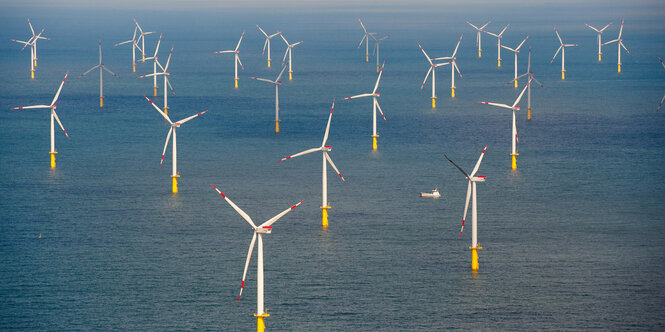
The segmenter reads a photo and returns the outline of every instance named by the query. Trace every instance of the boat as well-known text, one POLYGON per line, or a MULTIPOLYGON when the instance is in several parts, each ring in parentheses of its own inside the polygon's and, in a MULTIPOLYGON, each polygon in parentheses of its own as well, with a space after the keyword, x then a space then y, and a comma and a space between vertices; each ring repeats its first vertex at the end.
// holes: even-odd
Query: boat
POLYGON ((438 190, 438 187, 430 192, 422 192, 420 193, 420 197, 430 197, 437 198, 441 196, 438 190))

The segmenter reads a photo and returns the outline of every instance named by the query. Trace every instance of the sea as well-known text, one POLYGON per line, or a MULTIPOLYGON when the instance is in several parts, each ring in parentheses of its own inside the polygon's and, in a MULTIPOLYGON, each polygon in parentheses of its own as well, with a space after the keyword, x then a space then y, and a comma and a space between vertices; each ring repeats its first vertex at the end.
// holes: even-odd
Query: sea
POLYGON ((311 4, 299 2, 200 7, 132 8, 129 4, 115 9, 90 4, 0 4, 0 205, 0 330, 250 331, 256 328, 256 249, 249 267, 243 297, 237 301, 252 229, 209 184, 213 184, 259 224, 304 199, 304 203, 273 224, 272 234, 264 236, 266 328, 275 331, 601 330, 665 330, 665 110, 655 111, 665 92, 665 70, 656 56, 665 56, 665 5, 659 2, 609 3, 548 2, 528 5, 522 2, 453 4, 420 1, 412 4, 389 2, 311 4), (162 78, 155 98, 150 78, 136 78, 152 72, 151 62, 138 62, 133 74, 129 45, 113 46, 132 37, 135 17, 146 32, 146 53, 154 52, 159 33, 163 34, 158 58, 163 61, 174 46, 168 72, 176 95, 168 97, 169 115, 174 121, 209 110, 177 129, 179 194, 171 194, 171 146, 160 169, 159 165, 169 125, 142 95, 162 106, 162 78), (531 120, 526 119, 526 95, 517 114, 518 146, 517 171, 511 171, 511 111, 477 103, 483 101, 512 104, 526 83, 506 85, 513 77, 513 55, 503 49, 501 68, 497 67, 496 38, 482 35, 482 58, 477 58, 476 33, 465 20, 495 33, 510 23, 501 43, 512 48, 529 35, 519 54, 518 74, 526 72, 528 48, 532 49, 531 70, 543 87, 533 84, 531 120), (487 144, 487 151, 477 174, 487 178, 477 185, 479 272, 471 272, 471 211, 460 239, 467 183, 463 174, 444 158, 445 154, 469 172, 487 144), (378 151, 372 151, 372 100, 341 98, 371 92, 378 77, 375 57, 366 62, 359 17, 370 32, 391 36, 381 43, 380 62, 385 64, 378 90, 386 122, 378 115, 378 151), (281 39, 272 39, 272 68, 261 53, 265 41, 256 24, 269 33, 281 31, 290 43, 304 41, 293 49, 293 80, 285 72, 280 89, 280 133, 274 133, 274 88, 249 76, 276 79, 286 47, 281 39), (277 163, 279 159, 320 145, 333 101, 335 105, 328 142, 332 159, 347 181, 345 185, 328 166, 329 228, 321 227, 321 156, 317 153, 277 163), (456 98, 450 98, 450 66, 437 69, 437 108, 431 108, 429 81, 419 90, 429 66, 417 43, 432 57, 450 56, 461 34, 463 38, 456 56, 462 78, 456 76, 456 98), (49 168, 49 110, 10 110, 15 107, 50 103, 66 72, 70 71, 57 102, 57 113, 70 137, 69 141, 56 124, 57 169, 49 168), (601 27, 612 21, 602 40, 615 39, 624 18, 622 72, 617 72, 617 44, 604 46, 602 62, 597 61, 596 33, 583 24, 601 27), (51 40, 39 40, 35 80, 30 80, 29 51, 11 40, 31 37, 26 17, 51 40), (78 77, 97 63, 101 39, 104 65, 119 76, 104 75, 104 108, 99 107, 98 73, 78 77), (234 89, 233 56, 213 52, 234 49, 243 30, 239 87, 234 89), (560 80, 560 57, 549 63, 560 44, 553 29, 557 28, 565 43, 580 44, 566 49, 566 80, 560 80), (437 199, 418 197, 436 188, 443 194, 437 199))

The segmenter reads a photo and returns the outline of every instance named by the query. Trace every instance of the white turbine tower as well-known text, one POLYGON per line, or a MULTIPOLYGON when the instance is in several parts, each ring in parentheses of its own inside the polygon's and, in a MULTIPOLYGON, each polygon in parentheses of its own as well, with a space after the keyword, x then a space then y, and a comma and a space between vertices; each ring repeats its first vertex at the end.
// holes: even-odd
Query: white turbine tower
POLYGON ((527 88, 530 86, 531 80, 529 81, 513 104, 512 106, 504 104, 488 102, 479 101, 479 103, 489 105, 490 105, 512 110, 512 133, 511 137, 512 141, 511 156, 512 164, 511 162, 511 167, 514 172, 517 169, 516 158, 519 154, 517 152, 518 137, 516 125, 516 110, 521 109, 517 105, 520 101, 527 88))
POLYGON ((385 60, 379 72, 379 74, 372 93, 367 93, 344 98, 341 100, 346 100, 350 99, 366 97, 372 97, 373 101, 373 115, 372 119, 373 127, 372 133, 373 143, 373 151, 378 149, 377 143, 377 139, 379 136, 377 133, 376 119, 377 119, 376 113, 377 107, 383 118, 387 123, 387 121, 381 109, 377 99, 381 95, 377 91, 380 80, 385 63, 385 60))
POLYGON ((585 23, 586 26, 591 29, 597 32, 598 53, 598 62, 601 62, 601 57, 602 53, 601 48, 602 45, 601 40, 602 34, 606 28, 610 26, 613 23, 611 22, 608 24, 600 29, 598 29, 590 25, 585 23))
POLYGON ((270 83, 274 85, 275 87, 275 133, 279 133, 279 122, 281 121, 279 118, 279 87, 282 83, 280 79, 284 72, 286 68, 284 65, 280 73, 274 81, 266 79, 254 77, 250 77, 248 78, 253 79, 270 83))
POLYGON ((478 57, 481 58, 482 51, 481 44, 481 32, 485 32, 485 30, 482 30, 492 21, 489 21, 479 28, 468 21, 465 22, 470 25, 472 27, 477 31, 476 45, 478 46, 478 57))
POLYGON ((618 38, 604 43, 601 45, 605 45, 610 44, 616 42, 618 43, 618 58, 617 71, 621 73, 621 48, 623 48, 629 55, 630 53, 626 47, 623 43, 622 38, 622 33, 624 22, 622 18, 622 21, 618 38))
POLYGON ((560 51, 561 51, 562 56, 560 57, 562 58, 561 63, 561 79, 564 80, 565 78, 565 48, 568 47, 572 47, 579 46, 576 44, 564 44, 559 34, 557 29, 555 27, 555 32, 559 41, 560 41, 560 46, 557 50, 550 63, 552 63, 560 51))
POLYGON ((450 62, 442 64, 445 65, 450 64, 451 66, 451 98, 455 98, 455 74, 456 70, 461 79, 462 77, 461 73, 456 63, 456 53, 458 49, 463 36, 463 33, 460 37, 453 53, 450 57, 442 57, 433 59, 434 61, 445 60, 450 60, 450 62))
POLYGON ((376 69, 377 73, 378 73, 380 69, 379 62, 379 55, 380 43, 390 37, 390 35, 387 35, 383 37, 377 39, 374 35, 375 34, 370 34, 370 36, 374 39, 375 43, 374 49, 372 53, 376 55, 376 69))
POLYGON ((131 43, 132 47, 132 68, 133 72, 136 72, 136 49, 137 49, 141 50, 137 43, 136 35, 138 30, 138 28, 135 24, 135 27, 132 39, 115 44, 114 47, 117 46, 129 43, 131 43))
POLYGON ((322 227, 328 227, 328 215, 327 211, 330 207, 328 203, 327 194, 327 163, 329 163, 345 184, 346 182, 342 175, 336 167, 328 153, 332 150, 332 146, 326 145, 329 133, 331 120, 333 114, 335 99, 333 102, 331 109, 322 144, 320 147, 309 149, 295 154, 279 160, 278 162, 311 153, 321 151, 322 153, 322 204, 320 208, 322 209, 322 227))
MULTIPOLYGON (((521 75, 516 77, 514 80, 518 80, 523 77, 527 77, 529 81, 534 81, 540 85, 540 87, 544 87, 534 76, 530 66, 531 62, 530 57, 531 59, 531 48, 529 48, 528 61, 527 72, 521 75)), ((528 85, 527 92, 527 106, 528 104, 527 113, 527 120, 531 120, 531 85, 528 85)), ((514 81, 510 80, 506 85, 511 83, 514 81)))
POLYGON ((289 76, 289 80, 292 80, 292 48, 302 43, 304 41, 295 42, 297 43, 289 44, 289 43, 282 33, 280 33, 280 36, 283 40, 287 46, 287 50, 285 52, 282 64, 283 65, 285 64, 287 55, 288 55, 289 76))
POLYGON ((173 45, 170 52, 170 53, 165 66, 162 66, 160 62, 156 58, 155 61, 156 65, 161 69, 161 72, 158 72, 151 74, 140 76, 137 78, 142 78, 154 76, 154 77, 159 76, 164 76, 164 81, 163 85, 164 87, 164 103, 163 110, 165 114, 168 114, 168 100, 167 85, 173 95, 175 95, 175 92, 168 78, 170 75, 168 69, 173 51, 173 45))
POLYGON ((430 66, 421 86, 420 90, 422 90, 431 72, 432 75, 432 93, 431 97, 432 101, 432 108, 436 108, 436 94, 435 90, 436 78, 436 67, 443 66, 450 63, 434 63, 432 57, 431 59, 419 43, 418 45, 428 61, 430 66))
POLYGON ((470 248, 472 251, 472 271, 477 272, 479 268, 477 250, 482 249, 477 240, 477 199, 476 182, 485 182, 485 176, 479 175, 475 175, 478 170, 483 158, 485 152, 487 148, 487 145, 482 152, 471 174, 468 173, 463 169, 451 160, 448 156, 444 154, 445 158, 449 161, 464 174, 468 182, 464 213, 460 235, 461 238, 468 209, 470 199, 473 198, 472 205, 472 243, 470 248))
POLYGON ((371 33, 367 31, 364 25, 360 19, 358 19, 359 22, 364 32, 364 34, 358 46, 359 49, 361 47, 363 43, 365 43, 366 49, 366 62, 369 62, 369 37, 376 33, 371 33))
POLYGON ((281 34, 281 32, 277 32, 271 35, 268 35, 257 23, 257 27, 262 33, 266 39, 264 43, 263 52, 262 50, 262 55, 265 54, 266 48, 267 50, 267 65, 269 69, 271 66, 271 46, 270 42, 272 38, 280 34, 281 34))
POLYGON ((172 153, 172 193, 177 195, 178 191, 177 180, 180 176, 177 172, 177 152, 176 129, 178 127, 194 118, 199 116, 207 112, 208 110, 201 112, 176 122, 172 122, 170 118, 155 104, 146 96, 144 96, 164 118, 168 121, 170 125, 170 129, 167 135, 160 163, 160 168, 163 162, 165 153, 171 136, 173 136, 172 153))
POLYGON ((134 20, 135 24, 138 29, 140 33, 137 42, 137 44, 139 40, 141 41, 141 45, 140 50, 142 54, 142 62, 145 62, 146 59, 145 54, 145 37, 146 35, 156 33, 155 31, 145 32, 143 30, 135 18, 134 20))
POLYGON ((518 61, 518 54, 520 51, 520 49, 524 43, 529 37, 528 34, 521 43, 515 48, 511 48, 504 45, 500 46, 514 53, 514 85, 516 89, 518 86, 517 73, 518 67, 517 59, 518 61))
POLYGON ((501 44, 502 36, 505 31, 509 26, 509 24, 503 28, 500 33, 496 34, 493 33, 488 31, 483 31, 486 33, 497 38, 497 67, 501 67, 501 44))
POLYGON ((79 79, 89 73, 93 70, 99 68, 100 96, 100 108, 104 107, 103 106, 103 97, 104 99, 103 90, 103 72, 104 70, 116 77, 118 77, 119 76, 114 73, 106 68, 102 61, 101 40, 99 42, 99 64, 90 68, 90 69, 79 76, 79 79))
POLYGON ((244 269, 240 292, 238 299, 240 301, 248 268, 256 241, 258 237, 257 270, 257 313, 253 316, 257 317, 257 332, 263 332, 265 329, 265 318, 270 316, 266 311, 264 305, 264 284, 263 253, 263 246, 262 235, 271 234, 273 224, 286 214, 305 201, 303 200, 278 214, 257 227, 250 216, 235 204, 217 188, 211 184, 211 185, 227 202, 252 228, 254 232, 249 248, 244 269))
POLYGON ((244 36, 245 31, 243 31, 235 49, 233 50, 216 51, 215 54, 230 53, 234 54, 234 72, 235 88, 238 88, 238 65, 239 63, 243 71, 244 67, 239 57, 239 47, 241 43, 244 36))
POLYGON ((56 120, 66 136, 69 140, 69 137, 57 115, 56 110, 57 106, 55 104, 66 80, 68 74, 68 70, 65 76, 50 105, 39 105, 10 108, 19 110, 26 109, 50 109, 50 116, 51 114, 50 123, 50 164, 51 168, 56 168, 55 157, 54 155, 58 153, 55 149, 54 126, 54 119, 56 120))
POLYGON ((153 60, 153 94, 156 98, 157 94, 157 88, 158 90, 157 82, 157 65, 158 53, 162 37, 161 33, 153 56, 151 57, 146 57, 145 60, 153 60))

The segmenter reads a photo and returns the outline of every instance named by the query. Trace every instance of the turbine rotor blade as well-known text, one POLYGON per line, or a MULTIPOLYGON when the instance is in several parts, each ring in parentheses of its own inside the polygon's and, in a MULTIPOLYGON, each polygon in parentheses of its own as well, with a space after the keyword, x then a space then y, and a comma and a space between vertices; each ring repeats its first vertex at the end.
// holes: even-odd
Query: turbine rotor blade
POLYGON ((164 148, 163 147, 163 152, 161 158, 160 165, 159 167, 161 168, 163 163, 166 150, 171 137, 171 135, 174 129, 173 130, 173 126, 171 126, 166 138, 164 148))
POLYGON ((241 209, 234 203, 216 187, 215 186, 211 184, 211 185, 227 202, 236 212, 240 214, 243 219, 255 230, 257 229, 256 225, 253 222, 250 216, 241 209))
POLYGON ((246 260, 246 262, 243 274, 240 292, 238 297, 238 301, 239 303, 244 288, 244 284, 248 268, 251 258, 255 242, 256 242, 257 234, 258 233, 254 232, 249 248, 246 260))

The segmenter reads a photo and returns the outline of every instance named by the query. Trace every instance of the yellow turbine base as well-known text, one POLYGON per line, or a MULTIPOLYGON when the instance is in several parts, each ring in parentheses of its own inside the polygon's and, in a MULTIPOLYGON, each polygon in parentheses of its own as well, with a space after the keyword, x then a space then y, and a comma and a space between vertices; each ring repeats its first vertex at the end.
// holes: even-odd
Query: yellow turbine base
POLYGON ((292 80, 292 71, 289 71, 289 80, 292 80))
POLYGON ((34 70, 31 70, 31 79, 34 79, 34 70))
POLYGON ((511 168, 514 172, 517 168, 516 156, 520 155, 517 153, 514 154, 510 154, 511 156, 511 168))
POLYGON ((164 106, 164 112, 167 116, 168 114, 168 109, 169 109, 167 105, 165 108, 164 106))
POLYGON ((323 206, 319 207, 322 209, 322 227, 327 228, 328 226, 328 216, 327 209, 331 208, 330 207, 330 206, 323 206))
POLYGON ((527 120, 531 120, 531 109, 530 106, 527 110, 527 120))
POLYGON ((598 56, 598 62, 601 62, 601 53, 599 53, 598 56))
POLYGON ((452 87, 451 90, 451 98, 455 98, 455 87, 452 87))
POLYGON ((235 83, 234 84, 235 88, 238 88, 238 78, 236 78, 234 79, 235 83))
POLYGON ((134 74, 136 72, 136 68, 135 63, 132 65, 133 69, 134 74))
POLYGON ((499 67, 500 69, 501 65, 501 59, 498 59, 497 62, 497 67, 499 67))
POLYGON ((34 61, 34 67, 37 67, 37 58, 35 58, 34 61))
POLYGON ((435 108, 436 106, 436 97, 432 97, 431 100, 432 98, 432 108, 435 108))
POLYGON ((57 152, 49 152, 50 154, 50 166, 52 169, 56 168, 55 154, 59 153, 57 152))
POLYGON ((518 82, 516 79, 514 82, 514 87, 517 88, 518 86, 518 82))
POLYGON ((256 318, 257 316, 257 332, 264 332, 265 330, 265 322, 264 320, 265 318, 270 316, 269 314, 265 313, 261 315, 255 314, 254 315, 256 318))
POLYGON ((156 97, 157 95, 157 91, 158 87, 156 86, 153 87, 153 93, 154 91, 153 96, 156 97))
POLYGON ((145 54, 142 54, 142 62, 145 62, 145 54))
POLYGON ((481 51, 479 48, 478 54, 478 58, 481 58, 482 49, 481 51))
POLYGON ((619 73, 621 72, 621 64, 619 63, 617 68, 619 73))
POLYGON ((177 194, 178 192, 178 187, 177 178, 181 177, 179 176, 181 175, 174 175, 176 176, 171 176, 172 178, 172 192, 173 194, 177 194))
POLYGON ((562 71, 561 74, 561 79, 564 80, 565 80, 565 71, 562 71))
POLYGON ((366 62, 370 61, 369 60, 368 54, 366 54, 366 62))
POLYGON ((373 146, 372 144, 373 150, 378 150, 377 139, 380 136, 378 135, 374 135, 372 136, 373 140, 373 146))
POLYGON ((279 133, 279 122, 281 122, 281 120, 275 120, 275 133, 279 133))
POLYGON ((376 70, 378 74, 380 70, 380 69, 378 64, 377 63, 376 70))
POLYGON ((479 246, 477 247, 470 247, 468 248, 472 250, 472 261, 471 268, 472 272, 476 273, 479 269, 478 256, 477 250, 479 250, 483 248, 479 246))
POLYGON ((267 61, 267 67, 270 68, 271 66, 271 61, 269 58, 267 61))
POLYGON ((100 97, 100 108, 103 108, 103 98, 105 97, 101 96, 100 97))

